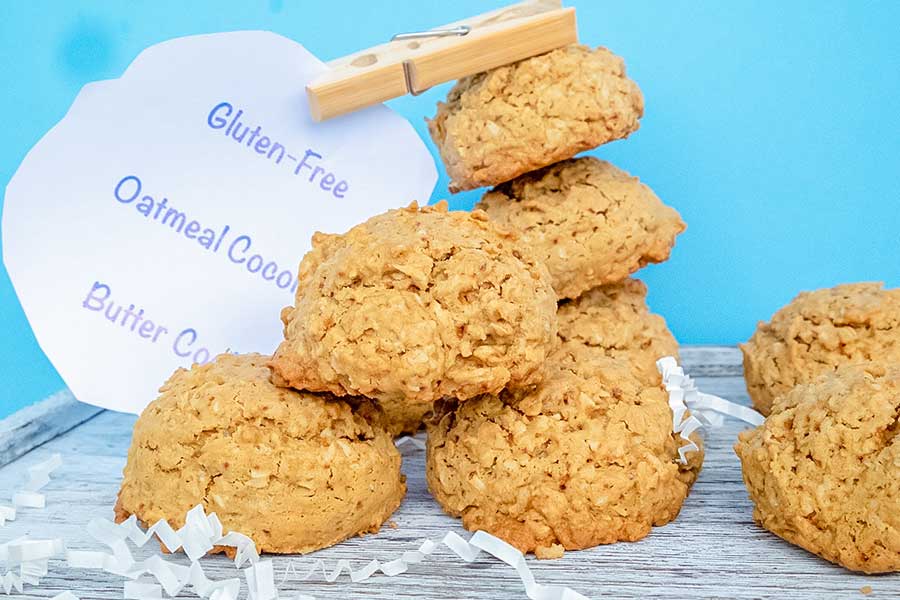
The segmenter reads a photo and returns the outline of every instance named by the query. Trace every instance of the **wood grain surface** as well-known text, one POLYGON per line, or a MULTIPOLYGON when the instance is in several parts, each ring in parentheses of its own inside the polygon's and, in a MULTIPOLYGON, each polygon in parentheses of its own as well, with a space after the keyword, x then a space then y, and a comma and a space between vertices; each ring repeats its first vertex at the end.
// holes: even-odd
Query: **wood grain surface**
POLYGON ((67 389, 63 389, 34 404, 19 411, 0 421, 0 467, 23 455, 32 449, 70 430, 100 413, 103 409, 78 402, 67 389))
MULTIPOLYGON (((863 598, 860 588, 872 586, 871 598, 900 598, 900 575, 862 576, 842 569, 785 542, 754 525, 750 505, 741 478, 740 465, 731 448, 742 424, 733 423, 707 434, 707 456, 702 473, 677 520, 636 543, 620 543, 567 554, 557 561, 527 560, 539 583, 567 585, 591 598, 725 598, 830 599, 863 598)), ((17 520, 0 529, 0 543, 25 534, 35 537, 62 537, 70 548, 104 550, 87 536, 84 525, 94 517, 110 518, 135 416, 105 412, 0 469, 0 502, 23 481, 26 467, 59 451, 65 460, 46 489, 47 509, 22 509, 17 520)), ((352 584, 346 576, 329 585, 319 573, 306 582, 288 581, 280 588, 283 597, 299 590, 320 599, 371 598, 467 598, 490 599, 525 598, 522 585, 512 568, 488 556, 468 565, 442 546, 432 556, 398 577, 376 576, 364 583, 352 584)), ((337 559, 349 559, 358 569, 371 559, 391 560, 406 550, 416 549, 423 538, 439 540, 448 529, 469 537, 458 521, 444 515, 429 495, 424 480, 424 452, 405 445, 403 451, 410 492, 393 519, 397 528, 385 526, 379 534, 351 540, 305 557, 274 557, 277 582, 291 560, 301 573, 320 558, 331 567, 337 559)), ((700 389, 743 403, 749 403, 740 373, 740 352, 734 347, 686 347, 681 354, 686 370, 697 377, 700 389)), ((25 597, 49 597, 70 589, 82 599, 122 599, 124 580, 100 571, 70 570, 62 560, 52 560, 39 588, 27 587, 25 597)), ((204 570, 213 579, 241 576, 228 559, 218 556, 201 559, 204 570)), ((137 560, 149 556, 151 545, 135 553, 137 560)), ((179 555, 171 559, 187 564, 186 557, 179 555)), ((179 597, 192 597, 188 590, 179 597)))

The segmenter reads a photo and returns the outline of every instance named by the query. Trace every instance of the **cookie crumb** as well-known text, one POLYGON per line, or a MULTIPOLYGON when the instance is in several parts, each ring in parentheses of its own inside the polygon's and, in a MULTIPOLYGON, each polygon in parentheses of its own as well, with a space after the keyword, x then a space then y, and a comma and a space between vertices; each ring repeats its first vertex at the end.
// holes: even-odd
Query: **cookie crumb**
POLYGON ((562 557, 565 551, 563 545, 555 543, 549 546, 540 546, 535 549, 535 555, 537 558, 542 560, 547 559, 557 559, 562 557))
POLYGON ((394 520, 390 520, 388 524, 390 528, 394 529, 398 529, 399 527, 399 525, 394 520))
POLYGON ((873 591, 871 586, 867 585, 860 588, 860 593, 864 595, 870 595, 873 591))

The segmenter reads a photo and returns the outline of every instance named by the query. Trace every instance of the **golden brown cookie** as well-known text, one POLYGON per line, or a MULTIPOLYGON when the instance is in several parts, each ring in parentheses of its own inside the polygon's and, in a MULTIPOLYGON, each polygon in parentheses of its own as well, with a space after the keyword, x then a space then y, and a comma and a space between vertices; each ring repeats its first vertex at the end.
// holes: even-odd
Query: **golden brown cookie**
POLYGON ((403 399, 388 399, 377 401, 384 414, 383 424, 392 436, 409 435, 414 434, 424 427, 427 418, 432 412, 433 407, 432 403, 410 403, 403 399))
POLYGON ((279 383, 307 390, 366 396, 380 400, 427 404, 445 396, 464 400, 482 393, 495 393, 507 386, 534 385, 541 377, 540 367, 556 342, 556 301, 546 269, 515 236, 493 225, 483 212, 448 212, 445 203, 434 207, 398 209, 379 215, 341 235, 317 235, 300 266, 296 305, 281 312, 286 334, 271 363, 279 383))
POLYGON ((585 293, 575 300, 562 303, 557 311, 560 347, 554 354, 554 359, 569 367, 577 370, 579 365, 588 364, 595 357, 614 358, 620 361, 628 361, 632 367, 632 372, 644 385, 657 385, 662 381, 655 362, 666 355, 678 358, 678 344, 662 317, 650 312, 646 303, 647 287, 643 282, 630 278, 621 282, 597 287, 585 293))
POLYGON ((259 551, 275 553, 304 553, 329 546, 354 535, 377 531, 398 506, 407 489, 400 471, 401 458, 389 433, 375 425, 381 417, 372 402, 355 398, 353 404, 328 396, 278 388, 269 381, 268 357, 256 354, 238 355, 223 354, 207 365, 177 370, 160 390, 160 396, 145 409, 136 423, 116 509, 119 522, 132 514, 147 525, 164 518, 175 527, 182 527, 187 511, 199 504, 218 515, 226 531, 238 531, 253 539, 259 551))
MULTIPOLYGON (((645 385, 657 385, 662 381, 655 362, 665 356, 678 357, 678 344, 661 316, 651 313, 646 304, 647 287, 643 282, 630 278, 621 282, 597 287, 583 294, 575 300, 560 303, 557 313, 559 345, 548 360, 556 362, 571 370, 579 371, 599 360, 603 362, 610 358, 628 362, 634 375, 645 385)), ((394 401, 380 403, 387 417, 391 432, 395 435, 415 432, 421 427, 430 407, 394 401)))
POLYGON ((503 184, 485 194, 476 207, 485 210, 495 222, 521 233, 524 240, 548 266, 558 298, 575 298, 595 286, 620 281, 647 264, 667 261, 676 238, 686 227, 676 210, 663 204, 653 192, 636 178, 606 162, 592 157, 583 157, 562 162, 503 184))
POLYGON ((626 76, 624 62, 605 48, 592 49, 582 45, 572 45, 486 72, 463 78, 451 89, 446 102, 439 103, 436 116, 427 123, 451 180, 451 192, 498 184, 611 141, 626 137, 639 128, 639 119, 643 114, 643 98, 637 85, 626 76))
POLYGON ((741 346, 744 358, 744 372, 749 394, 756 409, 765 415, 770 413, 774 399, 787 392, 798 383, 808 383, 817 376, 845 364, 880 361, 890 364, 900 364, 900 288, 885 290, 882 283, 856 283, 801 293, 773 316, 770 323, 761 322, 750 340, 741 346))
POLYGON ((672 417, 663 388, 641 384, 632 374, 627 363, 608 359, 591 363, 596 367, 590 374, 583 367, 580 374, 553 364, 543 382, 533 391, 503 392, 499 396, 487 395, 460 404, 429 427, 426 465, 429 490, 449 515, 461 516, 466 529, 483 529, 521 549, 545 557, 559 556, 562 549, 580 549, 607 543, 638 540, 648 534, 652 526, 665 524, 676 517, 700 468, 702 454, 690 453, 688 466, 679 463, 677 450, 680 444, 672 430, 672 417))
POLYGON ((744 480, 755 507, 754 518, 761 526, 790 542, 849 569, 869 573, 900 571, 900 367, 870 364, 843 366, 822 375, 812 383, 798 385, 777 401, 771 414, 761 426, 741 434, 735 449, 742 463, 744 480))

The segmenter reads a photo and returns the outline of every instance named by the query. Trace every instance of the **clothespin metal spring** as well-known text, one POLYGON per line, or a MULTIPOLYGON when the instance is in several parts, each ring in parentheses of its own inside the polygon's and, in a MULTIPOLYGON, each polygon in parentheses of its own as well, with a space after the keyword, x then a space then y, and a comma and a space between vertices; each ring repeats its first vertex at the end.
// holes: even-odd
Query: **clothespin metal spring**
MULTIPOLYGON (((456 27, 413 32, 407 32, 395 34, 390 41, 412 40, 417 39, 436 37, 465 36, 470 32, 471 28, 466 25, 456 26, 456 27)), ((407 91, 410 95, 417 96, 427 91, 430 87, 422 90, 416 90, 412 78, 412 69, 413 63, 409 60, 403 60, 402 65, 404 79, 407 91)))

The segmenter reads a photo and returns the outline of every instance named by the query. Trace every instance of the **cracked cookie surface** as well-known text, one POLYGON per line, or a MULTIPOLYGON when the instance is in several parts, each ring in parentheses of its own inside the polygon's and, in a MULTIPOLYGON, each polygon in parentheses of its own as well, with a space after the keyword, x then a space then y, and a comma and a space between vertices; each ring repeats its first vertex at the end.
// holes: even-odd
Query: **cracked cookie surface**
MULTIPOLYGON (((557 310, 559 344, 548 359, 577 372, 581 366, 611 358, 630 363, 632 373, 645 385, 657 385, 662 381, 655 362, 666 355, 678 358, 678 343, 667 327, 663 317, 650 312, 646 302, 647 286, 639 280, 630 278, 617 283, 600 286, 585 293, 575 300, 563 302, 557 310)), ((380 402, 394 435, 413 433, 422 426, 427 413, 431 412, 431 405, 412 405, 402 401, 380 402)))
POLYGON ((741 433, 735 450, 742 463, 744 481, 754 505, 754 519, 763 527, 790 542, 849 569, 870 573, 900 571, 900 367, 871 363, 864 365, 850 365, 822 375, 811 383, 798 385, 776 401, 772 414, 759 428, 741 433))
POLYGON ((429 490, 449 515, 460 516, 467 530, 484 529, 522 550, 543 557, 558 557, 563 549, 581 549, 608 543, 637 540, 649 534, 652 526, 665 524, 676 517, 700 468, 703 453, 689 453, 689 465, 679 464, 677 450, 680 443, 672 431, 672 417, 663 388, 641 384, 624 361, 596 360, 575 372, 559 365, 549 365, 545 379, 535 390, 486 395, 449 408, 429 429, 426 463, 429 490))
POLYGON ((796 384, 810 382, 817 376, 841 365, 881 360, 887 364, 900 364, 900 288, 884 290, 882 283, 855 283, 801 293, 787 305, 776 312, 769 323, 761 322, 748 342, 740 346, 744 357, 744 372, 749 394, 756 409, 766 416, 770 413, 775 398, 787 392, 796 384))
POLYGON ((676 238, 686 227, 676 210, 664 204, 645 184, 607 162, 591 157, 584 157, 562 162, 505 183, 485 194, 476 207, 485 210, 492 220, 522 234, 523 239, 548 266, 558 298, 575 298, 595 286, 620 281, 647 264, 667 261, 676 238))
POLYGON ((295 306, 283 310, 285 338, 271 362, 278 384, 316 391, 366 396, 389 403, 429 404, 439 398, 450 397, 461 400, 511 387, 531 385, 539 381, 543 362, 556 344, 556 301, 546 269, 514 235, 492 224, 483 212, 448 212, 444 203, 432 207, 398 209, 379 215, 341 235, 316 235, 312 249, 301 262, 295 306))
POLYGON ((643 97, 637 85, 626 76, 623 60, 604 48, 593 49, 582 45, 572 45, 486 72, 463 78, 451 90, 446 101, 439 103, 436 116, 427 124, 451 180, 451 192, 495 185, 614 140, 621 139, 638 129, 643 110, 643 97))
POLYGON ((560 346, 555 352, 552 359, 576 371, 579 365, 587 364, 596 359, 612 358, 630 363, 633 373, 644 385, 659 385, 661 378, 655 362, 666 355, 678 358, 678 344, 662 316, 650 312, 646 303, 647 287, 642 281, 630 278, 621 282, 597 287, 588 291, 575 300, 562 303, 557 311, 560 346))
POLYGON ((222 354, 209 364, 176 371, 160 389, 160 396, 146 408, 136 422, 116 508, 118 522, 133 514, 147 526, 164 517, 175 528, 183 525, 186 512, 198 504, 218 515, 226 531, 238 531, 253 539, 259 551, 275 553, 304 553, 329 546, 354 535, 377 531, 399 505, 406 488, 400 470, 401 458, 389 433, 374 424, 382 418, 375 404, 359 398, 350 403, 327 395, 307 393, 276 387, 270 382, 266 356, 222 354))

